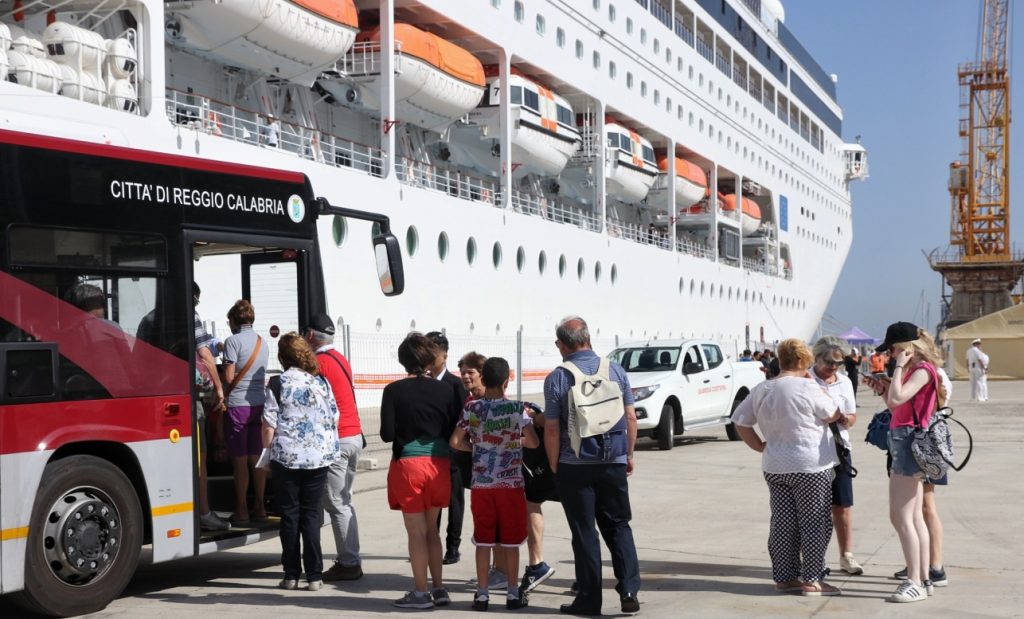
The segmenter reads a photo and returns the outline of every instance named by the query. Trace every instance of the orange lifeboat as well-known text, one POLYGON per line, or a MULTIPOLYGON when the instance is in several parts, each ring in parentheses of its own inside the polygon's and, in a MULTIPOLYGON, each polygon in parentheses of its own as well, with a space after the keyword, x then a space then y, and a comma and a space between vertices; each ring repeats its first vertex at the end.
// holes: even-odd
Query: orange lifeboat
MULTIPOLYGON (((710 195, 705 173, 699 166, 681 157, 675 157, 676 180, 675 184, 676 204, 678 208, 688 208, 710 195)), ((667 173, 669 162, 667 155, 660 155, 657 161, 659 170, 663 173, 667 173)))
POLYGON ((310 86, 323 70, 333 67, 335 61, 349 50, 353 43, 358 29, 358 12, 353 0, 221 0, 217 2, 177 3, 167 10, 168 42, 176 46, 194 49, 201 54, 229 65, 245 68, 310 86))
MULTIPOLYGON (((743 196, 741 204, 742 212, 745 217, 742 218, 742 234, 745 236, 749 235, 756 231, 760 224, 762 215, 760 207, 756 202, 743 196)), ((725 212, 735 212, 737 199, 736 194, 725 195, 720 193, 718 196, 721 209, 725 212)))
MULTIPOLYGON (((426 128, 440 131, 475 108, 483 96, 486 85, 483 66, 479 60, 468 51, 431 33, 408 24, 396 23, 394 27, 396 116, 398 120, 426 128)), ((347 77, 343 79, 321 79, 318 84, 337 99, 359 104, 372 109, 378 107, 380 68, 379 58, 381 34, 379 26, 359 33, 355 44, 345 60, 347 67, 347 77), (354 88, 358 88, 358 94, 349 92, 354 88)))

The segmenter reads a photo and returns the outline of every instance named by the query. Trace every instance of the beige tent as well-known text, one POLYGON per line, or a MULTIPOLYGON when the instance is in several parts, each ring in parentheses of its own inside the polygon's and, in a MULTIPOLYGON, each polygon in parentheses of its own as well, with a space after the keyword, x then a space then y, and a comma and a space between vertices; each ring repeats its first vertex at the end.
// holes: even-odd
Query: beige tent
POLYGON ((971 321, 945 331, 946 352, 953 357, 947 363, 947 372, 951 365, 954 369, 953 377, 957 379, 969 378, 966 363, 966 353, 975 337, 982 339, 982 349, 990 356, 989 379, 1024 379, 1024 304, 1018 304, 971 321))

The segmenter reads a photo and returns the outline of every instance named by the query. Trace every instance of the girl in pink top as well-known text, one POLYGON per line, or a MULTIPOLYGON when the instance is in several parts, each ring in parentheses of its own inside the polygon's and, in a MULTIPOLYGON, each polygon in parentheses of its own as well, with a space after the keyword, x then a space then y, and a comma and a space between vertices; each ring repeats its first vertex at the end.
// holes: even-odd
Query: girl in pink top
POLYGON ((916 416, 922 427, 926 427, 937 406, 945 401, 945 394, 937 375, 936 366, 940 364, 941 356, 929 334, 911 323, 899 322, 887 328, 886 338, 877 350, 884 351, 890 349, 896 363, 891 383, 883 396, 892 414, 889 438, 889 447, 893 462, 890 473, 890 518, 898 534, 905 557, 908 577, 888 599, 893 602, 916 602, 926 600, 932 582, 927 579, 929 562, 929 533, 923 517, 923 485, 924 475, 917 465, 910 448, 912 443, 916 416))

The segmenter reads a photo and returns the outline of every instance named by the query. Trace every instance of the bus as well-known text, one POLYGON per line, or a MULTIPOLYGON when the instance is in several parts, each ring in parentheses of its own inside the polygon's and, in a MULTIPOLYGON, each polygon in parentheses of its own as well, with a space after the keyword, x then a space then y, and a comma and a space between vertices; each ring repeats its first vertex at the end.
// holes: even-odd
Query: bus
MULTIPOLYGON (((333 215, 374 222, 373 251, 383 295, 400 295, 404 287, 400 248, 385 216, 336 206, 315 195, 304 174, 0 130, 0 592, 31 611, 54 616, 76 615, 102 609, 124 590, 135 571, 144 545, 150 546, 153 563, 192 557, 253 543, 277 535, 276 522, 208 534, 199 525, 196 367, 193 280, 210 263, 233 259, 243 299, 259 298, 269 281, 288 292, 275 291, 275 319, 296 328, 326 308, 324 276, 316 232, 318 217, 333 215)), ((218 493, 210 482, 210 504, 230 504, 230 482, 218 493)))

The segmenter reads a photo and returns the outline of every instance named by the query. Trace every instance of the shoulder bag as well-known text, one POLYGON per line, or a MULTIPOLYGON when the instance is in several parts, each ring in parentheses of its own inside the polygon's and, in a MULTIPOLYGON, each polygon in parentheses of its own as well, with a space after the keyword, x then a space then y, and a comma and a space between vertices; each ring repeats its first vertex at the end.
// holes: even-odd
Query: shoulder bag
POLYGON ((973 440, 967 427, 957 420, 953 420, 966 431, 969 443, 968 453, 963 462, 958 466, 954 464, 954 451, 948 421, 952 419, 953 410, 948 407, 938 407, 938 379, 935 375, 934 380, 936 391, 936 409, 930 419, 927 427, 923 427, 918 411, 914 410, 915 429, 911 444, 911 450, 917 464, 929 479, 937 479, 945 475, 950 467, 957 471, 962 470, 968 462, 973 449, 973 440))
POLYGON ((224 397, 224 401, 226 402, 230 394, 237 386, 251 368, 258 356, 262 346, 262 338, 257 334, 257 341, 252 354, 240 371, 235 376, 225 390, 224 397))

